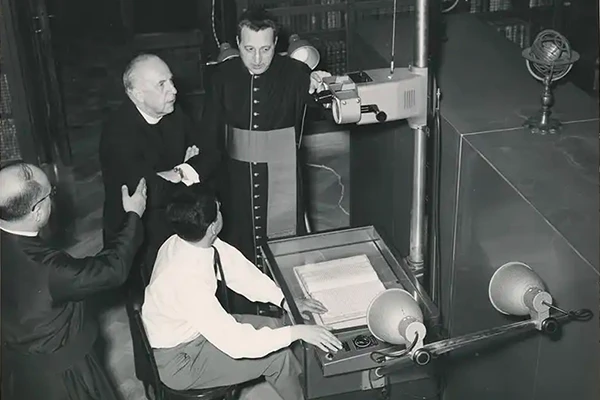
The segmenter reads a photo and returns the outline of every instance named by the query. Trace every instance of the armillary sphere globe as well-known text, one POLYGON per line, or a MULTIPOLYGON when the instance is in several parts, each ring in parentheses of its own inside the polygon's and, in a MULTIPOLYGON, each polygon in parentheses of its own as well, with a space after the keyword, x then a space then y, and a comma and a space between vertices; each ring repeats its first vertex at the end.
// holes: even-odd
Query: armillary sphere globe
POLYGON ((567 75, 570 71, 574 63, 579 59, 579 55, 576 51, 572 50, 568 40, 561 34, 553 30, 548 29, 539 33, 530 47, 523 50, 522 55, 526 60, 527 67, 531 75, 538 80, 543 82, 547 76, 551 76, 551 81, 556 81, 567 75))
POLYGON ((553 30, 543 30, 536 37, 532 45, 522 51, 522 55, 525 59, 527 68, 530 74, 536 79, 543 83, 544 89, 541 98, 541 108, 538 114, 527 119, 524 124, 533 133, 545 135, 557 133, 561 126, 560 120, 551 117, 552 112, 551 109, 554 103, 554 97, 552 91, 552 83, 561 79, 569 73, 573 65, 579 58, 579 54, 572 49, 567 39, 559 33, 553 30))

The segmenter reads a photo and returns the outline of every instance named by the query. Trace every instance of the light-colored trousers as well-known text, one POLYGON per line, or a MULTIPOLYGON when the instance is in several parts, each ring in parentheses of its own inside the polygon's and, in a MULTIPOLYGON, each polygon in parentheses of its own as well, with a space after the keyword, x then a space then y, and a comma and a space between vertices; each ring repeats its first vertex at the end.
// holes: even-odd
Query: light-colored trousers
MULTIPOLYGON (((176 390, 199 389, 240 384, 263 377, 279 396, 274 397, 285 400, 304 400, 299 378, 302 371, 300 364, 290 349, 285 348, 258 359, 233 359, 218 349, 202 336, 191 341, 169 349, 153 349, 161 380, 167 386, 176 390)), ((238 322, 251 324, 258 329, 266 326, 276 328, 283 325, 282 320, 254 315, 233 315, 238 322)), ((264 400, 269 390, 260 384, 255 390, 260 390, 264 400)), ((246 397, 253 397, 248 392, 246 397)))

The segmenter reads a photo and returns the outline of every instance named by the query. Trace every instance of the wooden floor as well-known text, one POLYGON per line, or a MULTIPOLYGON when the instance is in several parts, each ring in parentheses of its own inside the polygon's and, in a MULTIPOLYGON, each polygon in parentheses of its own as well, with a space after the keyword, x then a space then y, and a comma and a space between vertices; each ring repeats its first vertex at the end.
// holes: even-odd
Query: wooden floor
MULTIPOLYGON (((61 44, 58 53, 65 96, 68 126, 73 153, 73 166, 67 169, 73 180, 72 193, 76 221, 68 249, 72 255, 81 256, 94 254, 101 249, 101 224, 103 195, 102 178, 99 168, 98 149, 101 120, 113 109, 119 105, 122 98, 120 75, 129 51, 118 43, 88 39, 61 44)), ((304 137, 304 144, 308 157, 308 164, 305 168, 309 184, 309 216, 313 230, 320 231, 348 226, 349 194, 349 144, 347 134, 338 132, 304 137)), ((103 311, 101 317, 103 338, 106 343, 106 361, 115 383, 124 400, 145 399, 142 386, 135 376, 131 338, 127 317, 122 303, 103 311)))

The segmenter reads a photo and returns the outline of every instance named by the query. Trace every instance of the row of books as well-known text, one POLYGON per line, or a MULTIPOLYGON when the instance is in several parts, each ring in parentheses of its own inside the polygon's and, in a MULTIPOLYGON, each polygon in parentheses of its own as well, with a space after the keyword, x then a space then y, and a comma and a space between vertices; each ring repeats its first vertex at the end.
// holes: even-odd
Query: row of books
POLYGON ((12 117, 12 100, 9 89, 6 73, 1 73, 0 76, 0 155, 0 161, 4 162, 14 160, 20 158, 20 151, 16 133, 16 127, 14 119, 12 117))
POLYGON ((327 12, 304 14, 280 16, 279 21, 281 25, 292 32, 300 34, 321 31, 333 31, 345 29, 346 25, 346 11, 325 11, 327 12))
MULTIPOLYGON (((322 54, 327 70, 333 74, 338 75, 347 72, 347 47, 345 30, 347 26, 347 12, 342 9, 330 9, 334 6, 344 4, 347 0, 287 0, 283 1, 269 0, 248 0, 248 6, 261 5, 273 10, 281 26, 290 33, 298 33, 308 39, 318 39, 322 33, 340 33, 334 38, 323 39, 322 54), (315 5, 323 6, 323 11, 304 13, 295 12, 294 7, 315 5)), ((369 18, 377 18, 392 15, 393 9, 390 3, 389 7, 366 9, 357 16, 358 20, 369 18)), ((398 12, 410 12, 414 10, 414 4, 401 3, 397 7, 398 12)))
POLYGON ((531 40, 531 24, 517 18, 511 18, 498 21, 489 21, 490 24, 496 27, 497 31, 505 36, 509 40, 517 44, 522 48, 529 47, 531 40))
POLYGON ((345 40, 339 40, 335 41, 326 41, 325 44, 324 54, 322 54, 326 63, 326 70, 333 75, 341 75, 347 72, 347 45, 345 40))
MULTIPOLYGON (((362 10, 356 14, 358 21, 365 19, 371 20, 376 19, 391 17, 393 14, 393 7, 385 7, 381 8, 371 8, 362 10)), ((402 3, 397 5, 397 9, 396 7, 397 14, 409 13, 413 12, 415 8, 414 4, 406 4, 402 3)))
MULTIPOLYGON (((347 66, 346 36, 344 32, 347 26, 347 19, 346 10, 340 9, 331 9, 331 6, 344 4, 347 0, 248 0, 248 6, 261 5, 274 10, 279 22, 286 31, 303 35, 308 39, 315 38, 326 32, 340 32, 339 36, 334 39, 330 38, 323 40, 324 44, 323 56, 329 71, 338 74, 346 72, 347 66), (295 11, 293 7, 323 5, 323 11, 317 11, 308 13, 295 11)), ((523 48, 530 44, 531 28, 529 24, 519 19, 509 18, 494 23, 500 33, 523 48)), ((511 0, 469 0, 471 13, 481 13, 511 10, 512 5, 511 0)), ((391 5, 386 7, 365 9, 356 15, 357 20, 378 18, 391 16, 394 10, 391 5)), ((402 1, 397 6, 397 12, 402 13, 409 13, 414 11, 414 3, 402 1)), ((551 5, 554 0, 528 0, 531 8, 551 5)))
POLYGON ((471 0, 470 5, 470 12, 473 13, 492 12, 510 10, 512 7, 511 0, 471 0))
MULTIPOLYGON (((512 0, 470 0, 470 13, 483 13, 488 12, 507 11, 512 9, 512 0)), ((555 0, 529 0, 529 8, 548 7, 553 5, 555 0)))
POLYGON ((554 1, 559 1, 557 0, 530 0, 529 3, 530 8, 541 7, 548 7, 553 5, 554 3, 554 1))
POLYGON ((247 6, 260 5, 265 6, 273 11, 283 29, 289 33, 296 33, 316 43, 321 51, 321 55, 325 64, 325 68, 334 75, 345 74, 347 67, 347 52, 345 31, 347 24, 347 12, 342 9, 332 9, 332 6, 344 4, 346 0, 288 0, 282 1, 266 0, 249 0, 247 6), (317 6, 323 6, 322 10, 307 13, 295 11, 293 7, 306 6, 317 6), (319 37, 325 33, 334 33, 334 37, 319 37))
POLYGON ((8 84, 6 73, 0 73, 0 114, 2 117, 6 116, 10 116, 12 113, 12 108, 11 106, 12 102, 9 89, 8 84))
POLYGON ((17 136, 16 128, 14 119, 1 117, 0 120, 0 161, 5 162, 15 160, 20 158, 20 151, 17 136))
POLYGON ((281 2, 272 2, 261 0, 256 1, 249 1, 249 6, 256 5, 261 5, 274 10, 274 14, 278 17, 278 21, 285 29, 295 33, 336 30, 344 29, 346 25, 346 11, 338 9, 336 10, 327 9, 328 6, 343 4, 345 0, 288 0, 281 2), (294 10, 294 7, 303 6, 314 6, 316 5, 323 6, 323 11, 312 12, 308 13, 301 13, 294 10))

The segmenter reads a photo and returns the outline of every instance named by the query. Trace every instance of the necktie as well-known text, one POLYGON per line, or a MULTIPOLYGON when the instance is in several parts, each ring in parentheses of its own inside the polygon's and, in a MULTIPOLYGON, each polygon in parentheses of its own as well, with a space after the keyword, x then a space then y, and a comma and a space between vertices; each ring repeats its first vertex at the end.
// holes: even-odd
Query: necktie
POLYGON ((225 277, 222 266, 219 253, 216 247, 212 246, 214 250, 214 272, 217 279, 217 293, 221 292, 221 299, 223 303, 225 310, 229 312, 230 308, 228 293, 225 277), (219 275, 222 278, 220 283, 218 279, 219 275))

